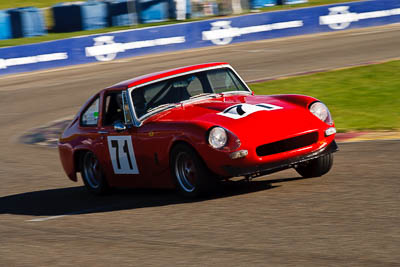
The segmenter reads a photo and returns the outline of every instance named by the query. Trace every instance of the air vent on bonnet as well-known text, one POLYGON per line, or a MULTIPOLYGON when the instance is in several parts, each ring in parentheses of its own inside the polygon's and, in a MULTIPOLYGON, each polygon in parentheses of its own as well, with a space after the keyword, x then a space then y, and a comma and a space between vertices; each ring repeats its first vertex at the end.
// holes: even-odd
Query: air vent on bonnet
POLYGON ((308 146, 313 144, 318 141, 318 132, 312 132, 310 133, 283 140, 259 146, 256 148, 256 152, 258 156, 265 156, 284 152, 308 146))

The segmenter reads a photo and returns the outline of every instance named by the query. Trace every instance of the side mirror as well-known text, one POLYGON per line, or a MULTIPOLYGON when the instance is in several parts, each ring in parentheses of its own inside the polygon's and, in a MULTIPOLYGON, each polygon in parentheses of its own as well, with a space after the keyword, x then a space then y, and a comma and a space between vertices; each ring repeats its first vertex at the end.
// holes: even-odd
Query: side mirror
POLYGON ((127 129, 125 125, 121 122, 118 122, 114 124, 114 130, 118 132, 121 132, 126 130, 127 129))

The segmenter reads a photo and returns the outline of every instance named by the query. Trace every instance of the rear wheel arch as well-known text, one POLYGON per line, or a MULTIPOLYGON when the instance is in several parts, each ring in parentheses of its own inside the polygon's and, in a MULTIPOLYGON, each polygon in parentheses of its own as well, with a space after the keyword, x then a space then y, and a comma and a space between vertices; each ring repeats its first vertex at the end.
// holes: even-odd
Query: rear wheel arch
POLYGON ((75 173, 80 172, 81 170, 81 160, 84 154, 88 152, 92 152, 88 149, 78 149, 80 150, 76 150, 73 155, 74 163, 74 167, 75 173))
POLYGON ((85 186, 88 190, 90 192, 97 195, 101 195, 109 192, 110 186, 109 188, 108 182, 98 158, 95 153, 89 150, 84 150, 80 153, 79 162, 80 170, 83 182, 84 182, 85 186))

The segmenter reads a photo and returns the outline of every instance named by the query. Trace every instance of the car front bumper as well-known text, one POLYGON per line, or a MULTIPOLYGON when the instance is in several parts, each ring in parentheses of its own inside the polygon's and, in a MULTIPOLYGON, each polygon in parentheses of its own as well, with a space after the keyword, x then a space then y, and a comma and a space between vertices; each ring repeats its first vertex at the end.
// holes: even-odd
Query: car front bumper
POLYGON ((314 152, 299 156, 288 158, 280 161, 276 161, 262 164, 254 166, 240 167, 230 165, 226 165, 222 166, 223 170, 227 173, 232 177, 242 176, 246 176, 252 178, 268 174, 290 168, 307 161, 312 160, 331 153, 338 151, 338 147, 334 139, 330 144, 325 147, 314 152))

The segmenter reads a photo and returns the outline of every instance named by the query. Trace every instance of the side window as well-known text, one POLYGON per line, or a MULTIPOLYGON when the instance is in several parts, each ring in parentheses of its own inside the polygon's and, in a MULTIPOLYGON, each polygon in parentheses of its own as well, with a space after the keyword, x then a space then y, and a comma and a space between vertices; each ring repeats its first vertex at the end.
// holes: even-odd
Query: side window
POLYGON ((98 121, 99 117, 99 97, 97 97, 92 103, 83 113, 81 117, 81 123, 79 123, 83 126, 97 126, 98 121))
POLYGON ((103 122, 103 126, 110 126, 116 123, 117 122, 124 122, 123 103, 122 96, 121 92, 114 92, 107 94, 104 99, 103 122))

